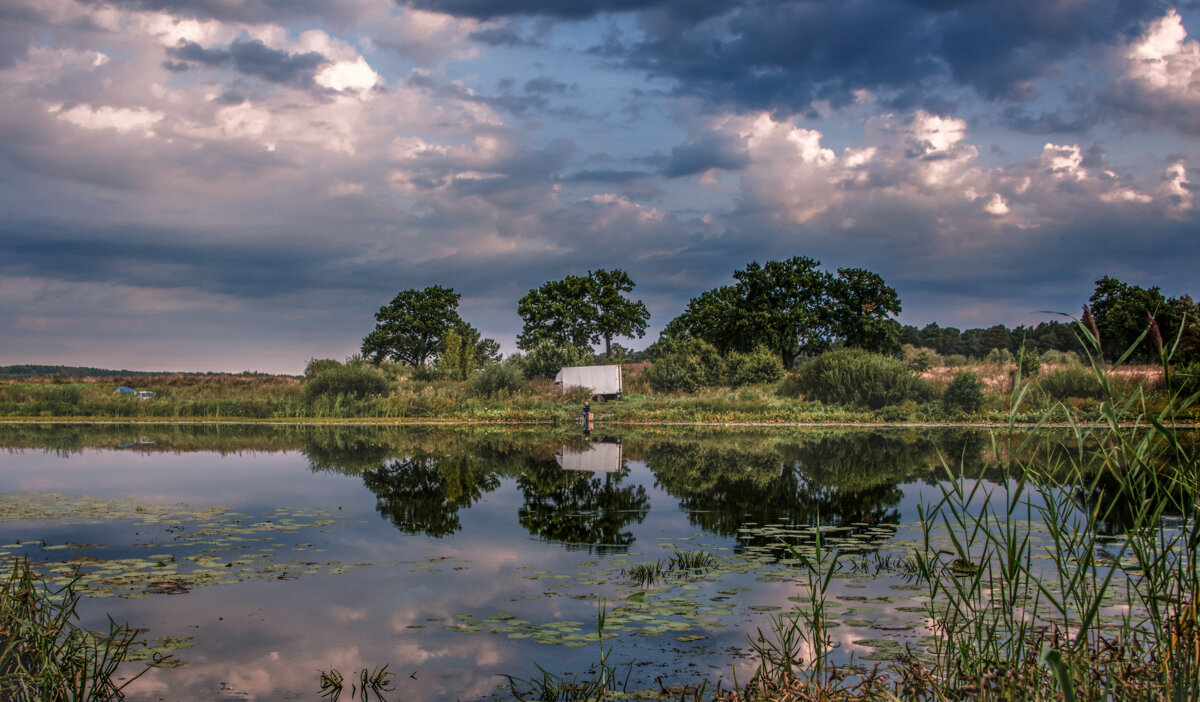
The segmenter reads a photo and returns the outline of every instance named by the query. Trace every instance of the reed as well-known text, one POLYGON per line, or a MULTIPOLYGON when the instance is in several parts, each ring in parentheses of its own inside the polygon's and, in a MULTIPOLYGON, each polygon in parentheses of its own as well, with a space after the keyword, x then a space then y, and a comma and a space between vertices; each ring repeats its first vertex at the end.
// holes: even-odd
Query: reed
POLYGON ((139 672, 119 683, 115 679, 116 672, 134 643, 137 633, 127 627, 116 625, 110 617, 108 633, 96 633, 80 627, 76 610, 80 597, 73 587, 73 581, 56 590, 49 588, 41 574, 32 567, 27 559, 13 559, 11 572, 0 593, 0 698, 14 702, 105 701, 123 698, 123 689, 163 658, 157 658, 139 672))

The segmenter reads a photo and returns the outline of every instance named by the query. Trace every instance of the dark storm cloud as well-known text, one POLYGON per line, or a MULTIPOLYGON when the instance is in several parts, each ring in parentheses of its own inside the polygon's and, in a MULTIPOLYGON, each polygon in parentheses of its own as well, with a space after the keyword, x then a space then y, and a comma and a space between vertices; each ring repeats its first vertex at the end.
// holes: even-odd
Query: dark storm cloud
POLYGON ((483 19, 517 15, 537 15, 573 19, 589 17, 600 13, 639 10, 663 4, 667 0, 576 0, 560 2, 546 2, 542 0, 414 0, 403 3, 417 8, 459 16, 483 19))
POLYGON ((257 76, 274 83, 302 85, 311 85, 315 71, 328 61, 320 54, 316 52, 294 54, 269 48, 259 40, 246 41, 238 40, 231 44, 229 51, 236 69, 244 74, 257 76))
POLYGON ((549 94, 564 95, 578 90, 578 86, 560 81, 548 76, 540 76, 529 80, 524 84, 523 89, 526 93, 537 94, 549 94))
POLYGON ((496 27, 486 27, 478 29, 469 34, 470 39, 489 46, 536 46, 540 44, 539 40, 526 35, 518 24, 510 22, 496 27))
POLYGON ((30 8, 22 6, 12 6, 0 3, 0 69, 9 68, 27 54, 34 34, 45 21, 44 17, 30 8))
POLYGON ((1135 38, 1147 21, 1161 16, 1169 5, 1162 0, 1092 0, 1015 3, 1010 0, 946 0, 942 1, 866 0, 859 2, 795 0, 743 0, 737 4, 686 0, 597 0, 551 3, 536 0, 410 0, 412 5, 455 15, 484 19, 528 15, 573 19, 611 12, 636 11, 643 36, 623 36, 611 32, 595 51, 616 62, 678 81, 678 93, 703 96, 722 104, 803 112, 818 100, 837 107, 852 103, 859 88, 893 93, 906 104, 935 110, 947 81, 967 86, 986 99, 1021 101, 1033 96, 1032 82, 1057 71, 1061 61, 1081 48, 1112 45, 1135 38))
MULTIPOLYGON (((329 61, 318 52, 291 54, 285 51, 270 48, 260 40, 239 40, 232 42, 228 48, 205 48, 194 42, 182 41, 176 46, 166 48, 168 56, 186 64, 194 63, 209 66, 217 66, 231 62, 237 71, 275 83, 303 87, 311 86, 316 70, 329 61)), ((166 66, 171 70, 180 70, 177 62, 166 66)))
POLYGON ((698 141, 673 147, 669 161, 662 169, 663 175, 673 178, 701 173, 713 168, 728 170, 740 170, 750 164, 750 157, 744 139, 727 133, 709 133, 698 141))
POLYGON ((572 182, 622 183, 646 178, 652 174, 643 171, 623 170, 583 170, 568 176, 565 180, 572 182))
POLYGON ((207 65, 217 65, 225 63, 231 59, 231 55, 229 49, 207 49, 195 42, 181 40, 177 46, 167 48, 166 53, 171 57, 182 61, 195 62, 207 65))
POLYGON ((198 287, 209 293, 257 299, 314 288, 358 288, 362 279, 355 275, 343 280, 345 264, 334 251, 281 250, 268 244, 242 243, 211 243, 194 232, 153 230, 137 227, 122 227, 120 231, 76 226, 39 219, 7 223, 0 232, 0 272, 7 275, 43 277, 74 282, 109 283, 167 289, 198 287), (53 238, 37 232, 56 231, 53 238))

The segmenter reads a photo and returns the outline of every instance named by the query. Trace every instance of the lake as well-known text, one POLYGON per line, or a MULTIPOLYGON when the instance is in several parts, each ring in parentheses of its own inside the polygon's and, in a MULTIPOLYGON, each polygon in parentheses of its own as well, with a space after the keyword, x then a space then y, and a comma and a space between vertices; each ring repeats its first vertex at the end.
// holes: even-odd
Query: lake
POLYGON ((587 437, 571 428, 331 427, 327 426, 0 424, 0 557, 27 556, 62 581, 79 573, 84 623, 99 629, 107 616, 145 630, 139 656, 171 656, 128 689, 130 700, 319 699, 319 672, 337 669, 349 679, 357 670, 388 664, 397 690, 388 699, 466 700, 508 697, 504 675, 535 677, 539 666, 557 674, 585 675, 599 658, 597 614, 603 610, 605 643, 623 689, 658 691, 660 685, 745 684, 757 665, 748 640, 804 600, 805 571, 787 543, 810 543, 818 528, 842 553, 831 601, 836 660, 888 661, 904 646, 926 643, 925 593, 902 560, 920 541, 917 506, 940 499, 945 460, 1001 486, 1008 457, 984 431, 931 429, 713 429, 678 427, 603 429, 587 437), (688 568, 685 556, 706 553, 702 567, 688 568), (658 567, 653 584, 637 579, 658 567))

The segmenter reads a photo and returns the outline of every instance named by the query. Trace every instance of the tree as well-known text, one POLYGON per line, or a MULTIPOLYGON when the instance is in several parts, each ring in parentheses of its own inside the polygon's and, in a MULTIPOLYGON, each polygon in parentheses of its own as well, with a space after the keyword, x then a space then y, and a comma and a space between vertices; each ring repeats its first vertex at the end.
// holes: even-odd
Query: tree
MULTIPOLYGON (((1101 346, 1106 357, 1115 360, 1131 347, 1147 327, 1149 315, 1161 326, 1166 326, 1167 301, 1157 287, 1146 289, 1105 276, 1096 282, 1095 291, 1089 300, 1091 313, 1099 330, 1101 346)), ((1151 360, 1157 355, 1157 349, 1151 344, 1144 344, 1130 357, 1139 360, 1151 360)))
POLYGON ((745 352, 763 344, 779 355, 785 367, 790 370, 799 355, 815 355, 828 348, 834 337, 834 308, 829 293, 831 276, 817 268, 820 262, 811 258, 798 256, 782 261, 769 261, 763 265, 753 262, 744 269, 734 272, 740 299, 734 327, 737 350, 745 352))
POLYGON ((383 306, 376 314, 377 326, 363 339, 362 352, 378 363, 386 358, 405 363, 414 367, 422 367, 432 357, 436 356, 441 346, 443 337, 452 328, 465 323, 456 311, 461 296, 452 289, 434 285, 421 290, 411 289, 400 291, 389 304, 383 306))
POLYGON ((524 321, 522 332, 518 337, 518 347, 524 350, 535 348, 544 342, 572 346, 584 352, 603 339, 606 356, 611 353, 613 336, 642 337, 649 319, 649 312, 641 301, 627 299, 623 294, 632 291, 634 284, 626 272, 619 269, 608 271, 601 269, 584 276, 568 276, 563 279, 546 283, 522 297, 518 303, 518 312, 524 321))
POLYGON ((861 348, 876 353, 897 356, 900 352, 900 325, 892 316, 901 313, 900 300, 895 290, 887 285, 878 274, 859 268, 838 269, 836 278, 831 283, 831 295, 836 303, 833 309, 834 323, 837 335, 842 338, 846 347, 861 348))
POLYGON ((444 377, 454 380, 467 380, 475 370, 490 362, 495 362, 498 357, 499 346, 493 339, 481 337, 481 333, 471 325, 462 321, 446 332, 442 339, 437 366, 438 370, 444 377))
POLYGON ((590 299, 596 309, 596 325, 599 336, 604 340, 606 361, 611 356, 612 340, 614 336, 643 338, 650 314, 642 301, 626 299, 622 294, 633 291, 634 284, 626 272, 619 269, 608 271, 601 269, 588 274, 594 285, 590 299))

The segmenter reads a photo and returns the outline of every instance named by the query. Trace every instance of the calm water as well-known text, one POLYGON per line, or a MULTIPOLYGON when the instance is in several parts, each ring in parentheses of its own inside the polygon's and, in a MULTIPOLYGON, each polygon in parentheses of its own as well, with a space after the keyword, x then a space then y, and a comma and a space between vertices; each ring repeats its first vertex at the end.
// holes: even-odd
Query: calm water
MULTIPOLYGON (((611 659, 630 690, 712 681, 746 682, 755 667, 746 638, 801 599, 803 574, 780 541, 800 539, 818 519, 848 550, 902 554, 915 540, 916 506, 939 496, 940 454, 984 471, 997 463, 986 433, 923 430, 715 431, 660 429, 596 434, 588 440, 572 431, 202 426, 0 426, 0 556, 26 555, 63 576, 76 566, 84 575, 83 618, 98 627, 106 615, 145 629, 148 645, 170 650, 177 667, 154 669, 131 688, 130 699, 319 699, 318 671, 336 668, 348 677, 356 670, 386 664, 396 674, 394 699, 456 700, 504 698, 502 673, 529 678, 540 666, 557 673, 585 673, 598 657, 596 614, 604 606, 611 659), (658 582, 639 603, 624 598, 643 590, 625 573, 632 566, 702 549, 715 559, 705 572, 658 582)), ((840 626, 832 630, 841 656, 881 657, 882 640, 918 643, 926 634, 919 614, 921 589, 864 556, 838 576, 836 607, 840 626)))

